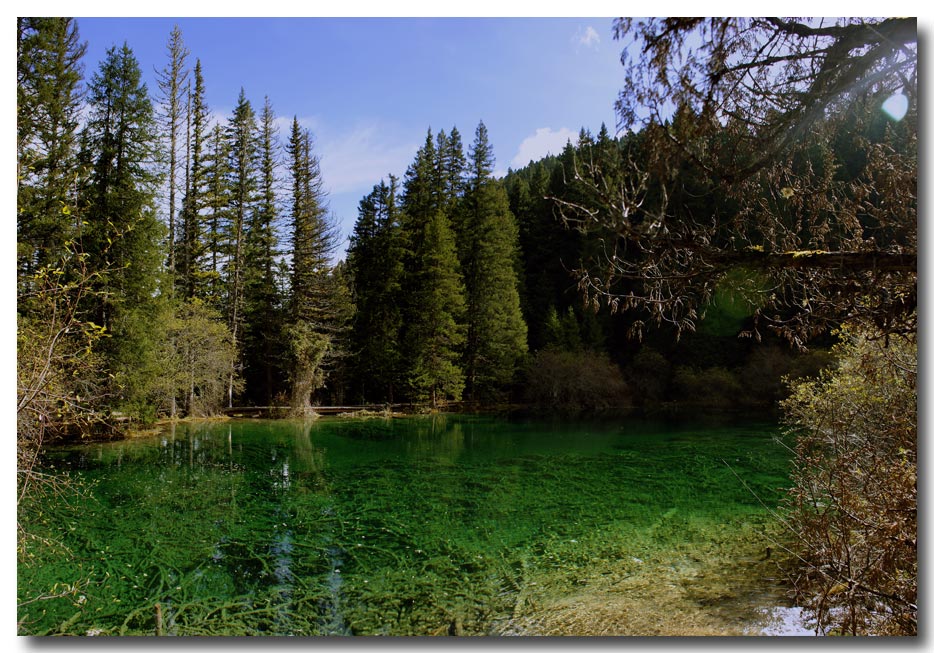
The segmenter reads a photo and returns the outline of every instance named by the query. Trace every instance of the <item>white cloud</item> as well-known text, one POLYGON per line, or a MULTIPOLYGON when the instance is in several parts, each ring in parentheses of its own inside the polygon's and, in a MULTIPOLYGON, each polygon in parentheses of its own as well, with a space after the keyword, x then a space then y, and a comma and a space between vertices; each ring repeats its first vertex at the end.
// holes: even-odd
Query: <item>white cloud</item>
POLYGON ((333 134, 322 132, 317 141, 317 148, 320 158, 324 184, 333 194, 355 191, 368 192, 372 187, 391 173, 402 176, 418 149, 418 143, 402 143, 392 138, 392 132, 375 124, 357 125, 350 133, 333 134))
POLYGON ((597 48, 601 41, 599 34, 592 26, 588 26, 584 29, 578 28, 573 40, 576 45, 591 48, 597 48))
POLYGON ((565 127, 555 131, 548 127, 536 129, 533 135, 527 137, 520 143, 517 155, 512 160, 511 165, 518 168, 526 165, 531 161, 540 159, 549 154, 559 154, 564 148, 568 141, 576 142, 577 133, 565 127))

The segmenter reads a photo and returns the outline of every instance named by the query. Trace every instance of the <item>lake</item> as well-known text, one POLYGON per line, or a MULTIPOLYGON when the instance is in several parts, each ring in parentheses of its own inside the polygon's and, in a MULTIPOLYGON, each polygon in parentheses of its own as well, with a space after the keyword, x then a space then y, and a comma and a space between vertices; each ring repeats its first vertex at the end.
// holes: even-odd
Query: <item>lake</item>
POLYGON ((18 568, 19 634, 138 635, 526 635, 727 635, 781 632, 791 607, 779 568, 782 537, 774 513, 787 483, 790 453, 775 425, 725 422, 671 423, 634 420, 557 421, 454 415, 386 419, 323 418, 313 422, 237 420, 174 425, 153 437, 51 449, 43 461, 45 472, 69 476, 83 494, 64 494, 21 508, 20 522, 34 535, 45 539, 18 568))

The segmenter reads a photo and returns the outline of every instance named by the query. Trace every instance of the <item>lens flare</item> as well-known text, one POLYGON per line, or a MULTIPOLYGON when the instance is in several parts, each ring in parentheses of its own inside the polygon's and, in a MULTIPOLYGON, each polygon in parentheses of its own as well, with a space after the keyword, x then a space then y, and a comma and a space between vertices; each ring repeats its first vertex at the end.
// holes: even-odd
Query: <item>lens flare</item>
POLYGON ((889 97, 882 105, 882 110, 894 120, 899 121, 905 116, 908 110, 908 98, 903 94, 899 92, 889 97))

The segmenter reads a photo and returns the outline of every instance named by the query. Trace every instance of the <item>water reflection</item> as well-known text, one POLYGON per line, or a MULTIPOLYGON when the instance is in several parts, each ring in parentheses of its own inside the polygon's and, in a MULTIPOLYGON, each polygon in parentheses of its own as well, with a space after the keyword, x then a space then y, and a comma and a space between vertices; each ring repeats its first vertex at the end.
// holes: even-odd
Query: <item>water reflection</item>
MULTIPOLYGON (((99 581, 108 611, 88 611, 74 626, 99 627, 94 614, 110 614, 119 626, 126 618, 119 605, 195 606, 215 602, 199 614, 192 606, 171 615, 179 635, 203 626, 197 615, 211 614, 219 630, 245 627, 276 634, 419 634, 452 632, 491 633, 536 586, 579 592, 597 575, 631 573, 674 565, 689 551, 721 551, 739 536, 752 539, 765 512, 737 479, 735 472, 765 501, 774 501, 785 471, 783 453, 767 433, 726 429, 672 433, 614 425, 565 425, 443 415, 399 420, 240 421, 175 425, 156 438, 60 450, 56 463, 96 480, 100 510, 87 510, 75 526, 77 559, 99 560, 99 581), (134 590, 126 569, 160 579, 134 590), (732 472, 718 461, 731 460, 732 472)), ((65 605, 61 622, 72 617, 65 605)))
POLYGON ((407 453, 410 458, 420 460, 432 459, 438 462, 452 465, 458 462, 466 447, 464 436, 464 424, 459 421, 454 421, 447 415, 433 415, 419 423, 412 431, 413 433, 407 441, 407 453))

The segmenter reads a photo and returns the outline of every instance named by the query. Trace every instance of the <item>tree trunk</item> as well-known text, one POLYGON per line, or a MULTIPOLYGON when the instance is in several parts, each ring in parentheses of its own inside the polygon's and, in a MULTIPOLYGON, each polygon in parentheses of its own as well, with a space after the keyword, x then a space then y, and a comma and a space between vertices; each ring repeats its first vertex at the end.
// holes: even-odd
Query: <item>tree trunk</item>
POLYGON ((314 419, 318 416, 311 403, 311 396, 315 389, 315 378, 318 370, 308 364, 299 364, 293 371, 293 381, 290 402, 289 416, 293 418, 314 419))

